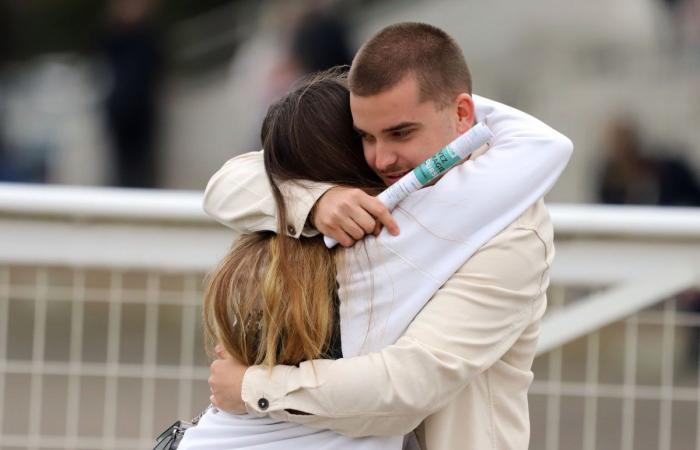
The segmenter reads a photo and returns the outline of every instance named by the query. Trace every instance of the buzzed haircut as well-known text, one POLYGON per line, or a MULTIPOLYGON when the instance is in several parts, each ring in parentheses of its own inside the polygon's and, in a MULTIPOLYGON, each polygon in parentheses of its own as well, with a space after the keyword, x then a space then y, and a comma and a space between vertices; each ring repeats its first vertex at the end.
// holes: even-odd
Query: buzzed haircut
POLYGON ((420 91, 421 101, 431 100, 442 106, 446 106, 459 94, 465 92, 471 94, 472 86, 471 75, 461 49, 454 39, 441 29, 425 23, 405 22, 386 27, 365 43, 358 51, 352 63, 348 78, 350 91, 356 96, 372 96, 392 88, 410 73, 416 77, 420 91))

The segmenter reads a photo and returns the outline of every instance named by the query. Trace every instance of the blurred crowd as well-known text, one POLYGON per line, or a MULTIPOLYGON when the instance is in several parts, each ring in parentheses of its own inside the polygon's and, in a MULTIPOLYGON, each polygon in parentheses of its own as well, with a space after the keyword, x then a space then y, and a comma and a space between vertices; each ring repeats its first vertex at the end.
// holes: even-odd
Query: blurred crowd
MULTIPOLYGON (((150 188, 160 186, 158 141, 162 104, 162 87, 174 68, 167 65, 163 26, 157 27, 159 16, 168 5, 152 0, 111 0, 105 3, 96 18, 95 43, 82 53, 92 64, 90 76, 96 76, 98 92, 88 101, 96 104, 100 123, 109 144, 109 155, 105 163, 109 172, 103 181, 113 186, 150 188)), ((33 54, 30 61, 9 61, 3 57, 0 70, 15 76, 12 66, 19 66, 20 77, 5 76, 0 86, 9 95, 0 107, 0 181, 31 182, 53 182, 55 168, 52 152, 59 152, 55 145, 61 132, 50 125, 40 132, 23 132, 22 128, 31 128, 30 124, 2 119, 6 115, 21 116, 30 120, 34 117, 47 122, 61 122, 49 111, 61 101, 59 92, 46 93, 53 98, 36 99, 32 89, 34 85, 52 85, 46 79, 60 77, 62 71, 75 78, 79 76, 65 67, 76 63, 61 50, 53 57, 54 63, 38 68, 33 63, 42 59, 43 54, 33 54), (34 111, 17 111, 13 108, 12 93, 20 101, 36 102, 34 111), (27 73, 38 78, 35 83, 16 81, 27 73)), ((267 68, 266 73, 255 73, 256 84, 263 80, 259 115, 263 114, 267 104, 283 94, 295 80, 306 74, 350 63, 354 52, 349 43, 347 26, 337 10, 322 4, 298 7, 284 7, 288 20, 283 31, 274 44, 277 48, 271 61, 261 61, 259 65, 267 68)), ((5 6, 17 19, 32 12, 18 4, 14 8, 5 6)))
MULTIPOLYGON (((139 188, 172 187, 173 183, 164 183, 163 168, 169 156, 162 138, 168 115, 167 89, 175 79, 203 78, 227 65, 239 85, 238 92, 254 93, 255 100, 233 98, 244 113, 231 120, 248 121, 249 135, 239 137, 240 148, 230 149, 232 154, 257 148, 257 125, 269 103, 284 93, 299 76, 338 65, 349 64, 357 45, 358 10, 381 9, 372 0, 286 2, 269 0, 262 9, 253 1, 222 0, 163 2, 156 0, 112 0, 100 2, 85 2, 82 15, 75 13, 75 19, 91 23, 72 23, 68 12, 62 28, 45 38, 51 41, 28 46, 17 38, 33 33, 41 23, 29 18, 58 11, 62 2, 42 6, 41 2, 7 2, 2 5, 0 24, 7 24, 8 37, 0 48, 0 181, 51 183, 100 184, 139 188), (226 41, 219 56, 200 58, 189 66, 178 63, 178 54, 184 54, 173 29, 187 30, 193 16, 218 15, 217 23, 231 16, 230 35, 218 28, 212 37, 206 29, 194 34, 193 54, 226 41), (88 39, 56 43, 52 36, 70 33, 75 26, 91 31, 88 39), (251 26, 258 27, 268 21, 267 33, 251 32, 251 26), (179 8, 179 17, 171 10, 179 8), (90 45, 78 44, 89 39, 90 45)), ((698 142, 669 142, 648 130, 642 117, 630 112, 601 119, 604 126, 586 132, 602 142, 591 174, 589 199, 603 203, 672 206, 699 206, 698 163, 698 142)), ((700 0, 658 0, 658 11, 669 24, 660 34, 661 48, 693 58, 700 74, 700 0)), ((221 163, 220 155, 212 155, 207 171, 221 163)), ((400 6, 421 3, 414 0, 391 3, 400 6)), ((576 141, 579 150, 593 145, 576 141)))

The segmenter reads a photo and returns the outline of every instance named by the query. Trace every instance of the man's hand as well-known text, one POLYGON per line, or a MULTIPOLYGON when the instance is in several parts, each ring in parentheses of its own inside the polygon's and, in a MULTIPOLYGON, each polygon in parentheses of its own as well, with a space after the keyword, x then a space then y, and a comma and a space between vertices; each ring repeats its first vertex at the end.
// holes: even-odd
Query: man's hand
POLYGON ((394 235, 399 235, 399 228, 389 211, 377 198, 370 195, 357 188, 338 186, 330 189, 320 197, 312 211, 312 221, 315 228, 321 233, 334 239, 343 246, 348 248, 368 234, 378 235, 382 226, 386 226, 390 233, 394 235))
POLYGON ((208 380, 211 392, 210 401, 216 408, 234 414, 245 414, 247 411, 244 403, 241 397, 241 390, 243 377, 247 368, 236 360, 224 350, 223 346, 217 345, 214 350, 219 358, 211 363, 210 368, 210 376, 208 380))

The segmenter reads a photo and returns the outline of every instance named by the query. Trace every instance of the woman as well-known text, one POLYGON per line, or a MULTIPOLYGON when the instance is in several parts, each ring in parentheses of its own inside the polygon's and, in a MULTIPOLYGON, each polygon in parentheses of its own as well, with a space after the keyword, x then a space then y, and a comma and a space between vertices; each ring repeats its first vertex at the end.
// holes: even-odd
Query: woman
MULTIPOLYGON (((213 355, 213 348, 218 342, 233 356, 249 364, 297 364, 304 360, 341 357, 339 330, 336 251, 327 249, 321 236, 296 240, 281 234, 262 232, 241 237, 210 276, 205 293, 204 320, 208 354, 213 355)), ((359 138, 352 127, 347 89, 337 73, 329 72, 308 80, 269 108, 262 127, 261 138, 266 157, 265 166, 277 204, 279 219, 288 216, 280 185, 284 181, 305 179, 357 187, 376 194, 382 187, 381 181, 365 163, 359 138)), ((209 410, 196 427, 187 431, 179 449, 269 448, 274 449, 314 448, 343 449, 397 449, 395 438, 351 439, 332 432, 259 418, 235 416, 209 410)), ((279 226, 285 230, 287 222, 281 219, 279 226)))
MULTIPOLYGON (((478 201, 463 202, 460 171, 469 170, 466 164, 450 172, 437 184, 414 195, 402 204, 398 219, 414 223, 413 232, 402 226, 402 234, 394 240, 370 237, 363 245, 333 252, 324 247, 319 237, 294 240, 283 234, 262 233, 240 239, 210 279, 205 299, 205 324, 209 349, 219 341, 232 356, 247 364, 298 364, 302 360, 338 356, 337 321, 332 318, 340 312, 343 356, 350 356, 380 348, 393 342, 439 286, 477 249, 531 205, 552 185, 568 160, 568 151, 530 156, 528 165, 518 161, 519 173, 502 186, 495 186, 486 206, 478 201), (448 224, 435 223, 433 217, 422 215, 437 198, 450 204, 452 219, 448 224), (407 263, 397 251, 417 238, 427 243, 424 254, 407 263), (436 267, 426 270, 426 257, 436 267), (440 264, 434 264, 435 251, 440 255, 440 264), (402 283, 386 282, 398 278, 402 283)), ((352 127, 347 90, 339 76, 324 74, 305 83, 269 109, 262 131, 265 166, 278 207, 279 229, 286 229, 287 216, 282 189, 283 183, 301 180, 348 185, 375 192, 381 189, 381 183, 364 161, 361 144, 352 127)), ((248 416, 236 416, 208 411, 197 427, 188 430, 181 448, 323 448, 382 449, 401 448, 403 437, 349 439, 329 431, 315 430, 298 425, 248 416)), ((497 152, 498 144, 490 152, 497 152)))

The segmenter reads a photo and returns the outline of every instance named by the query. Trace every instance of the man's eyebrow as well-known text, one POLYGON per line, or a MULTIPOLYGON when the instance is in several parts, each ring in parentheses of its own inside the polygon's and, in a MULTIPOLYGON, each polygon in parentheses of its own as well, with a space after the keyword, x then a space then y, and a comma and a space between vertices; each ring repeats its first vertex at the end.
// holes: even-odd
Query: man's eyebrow
POLYGON ((419 125, 417 122, 402 122, 398 124, 387 128, 386 128, 381 131, 384 133, 389 133, 402 130, 407 128, 412 127, 419 125))
MULTIPOLYGON (((402 122, 398 124, 384 129, 383 128, 382 133, 389 133, 420 125, 418 122, 402 122)), ((357 126, 353 125, 353 129, 359 134, 369 134, 357 126)))

